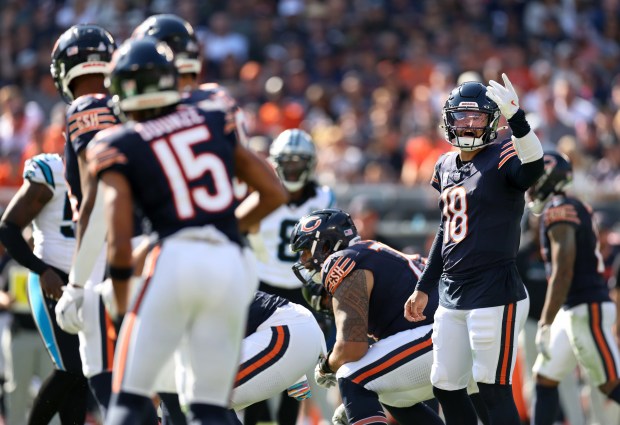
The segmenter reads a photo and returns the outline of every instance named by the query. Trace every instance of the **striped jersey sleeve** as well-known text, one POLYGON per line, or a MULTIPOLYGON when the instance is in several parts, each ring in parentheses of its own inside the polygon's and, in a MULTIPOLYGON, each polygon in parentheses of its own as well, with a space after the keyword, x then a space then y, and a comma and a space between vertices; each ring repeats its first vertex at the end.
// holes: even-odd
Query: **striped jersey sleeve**
POLYGON ((89 98, 85 99, 80 98, 78 104, 72 105, 67 115, 67 137, 77 154, 88 145, 97 132, 115 125, 120 122, 107 103, 107 97, 94 95, 89 98))

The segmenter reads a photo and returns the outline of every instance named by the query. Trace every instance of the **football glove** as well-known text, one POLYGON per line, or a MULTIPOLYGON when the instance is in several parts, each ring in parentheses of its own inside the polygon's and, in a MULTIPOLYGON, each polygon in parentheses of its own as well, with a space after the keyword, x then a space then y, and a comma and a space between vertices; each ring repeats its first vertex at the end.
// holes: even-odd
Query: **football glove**
POLYGON ((61 329, 70 334, 76 334, 83 329, 83 321, 81 313, 81 308, 83 303, 84 293, 84 288, 80 286, 70 284, 62 287, 63 293, 57 303, 55 308, 56 320, 61 329))
POLYGON ((336 409, 332 417, 332 424, 335 425, 347 425, 349 424, 344 404, 340 404, 336 409))
POLYGON ((314 376, 317 384, 325 388, 329 388, 335 386, 337 382, 336 373, 327 373, 321 370, 320 364, 316 364, 314 376))
POLYGON ((293 398, 299 401, 309 398, 312 396, 311 390, 307 379, 305 379, 300 382, 298 382, 287 389, 288 396, 293 398))
POLYGON ((545 324, 543 325, 539 324, 538 327, 535 339, 535 341, 538 353, 542 355, 546 359, 550 359, 550 326, 545 324))
POLYGON ((504 86, 491 79, 487 88, 486 97, 497 104, 502 114, 508 121, 519 109, 519 100, 516 92, 510 81, 504 72, 502 76, 504 82, 504 86))

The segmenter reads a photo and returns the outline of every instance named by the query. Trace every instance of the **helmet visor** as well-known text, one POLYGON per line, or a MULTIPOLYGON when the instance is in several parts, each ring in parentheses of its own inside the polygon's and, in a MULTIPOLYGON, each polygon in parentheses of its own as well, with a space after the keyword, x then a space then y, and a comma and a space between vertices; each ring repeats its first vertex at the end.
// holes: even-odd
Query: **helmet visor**
POLYGON ((479 138, 483 136, 489 124, 490 116, 488 113, 479 111, 472 111, 467 110, 463 111, 452 111, 447 113, 446 116, 448 125, 454 129, 456 136, 463 137, 472 137, 479 138))

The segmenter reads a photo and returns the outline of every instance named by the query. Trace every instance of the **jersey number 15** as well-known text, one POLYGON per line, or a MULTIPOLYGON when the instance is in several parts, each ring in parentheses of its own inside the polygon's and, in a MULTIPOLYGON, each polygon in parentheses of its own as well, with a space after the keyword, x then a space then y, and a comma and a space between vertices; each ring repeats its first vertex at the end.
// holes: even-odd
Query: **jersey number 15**
POLYGON ((195 207, 211 213, 219 212, 229 207, 233 203, 234 193, 231 179, 221 158, 217 154, 207 152, 196 155, 192 149, 193 145, 210 139, 211 135, 207 127, 203 125, 172 134, 166 138, 156 140, 152 143, 152 147, 168 179, 173 197, 178 218, 182 220, 195 216, 195 207), (210 193, 206 186, 189 187, 189 182, 200 179, 205 173, 209 173, 212 178, 214 190, 210 193))

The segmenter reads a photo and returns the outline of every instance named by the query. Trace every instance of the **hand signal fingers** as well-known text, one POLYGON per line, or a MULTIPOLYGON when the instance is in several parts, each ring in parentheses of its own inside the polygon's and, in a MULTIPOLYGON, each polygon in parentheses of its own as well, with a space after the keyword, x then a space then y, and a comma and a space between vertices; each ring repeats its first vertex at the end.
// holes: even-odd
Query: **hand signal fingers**
POLYGON ((512 93, 516 93, 516 92, 511 82, 508 77, 505 73, 502 73, 502 78, 504 82, 505 87, 512 93))

